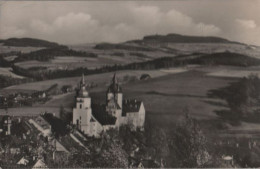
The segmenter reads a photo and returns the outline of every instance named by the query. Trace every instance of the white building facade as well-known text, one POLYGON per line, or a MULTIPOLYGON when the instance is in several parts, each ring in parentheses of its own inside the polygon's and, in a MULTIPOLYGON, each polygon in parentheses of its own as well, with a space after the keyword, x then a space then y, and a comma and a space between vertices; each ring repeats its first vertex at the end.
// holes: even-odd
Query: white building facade
POLYGON ((86 89, 86 83, 85 85, 84 74, 80 83, 78 92, 76 98, 76 103, 73 109, 73 123, 76 127, 76 128, 80 130, 89 136, 99 137, 101 132, 107 130, 111 128, 118 128, 122 125, 130 125, 134 129, 141 128, 142 130, 144 125, 145 119, 145 110, 143 102, 135 100, 123 100, 123 94, 121 88, 117 82, 115 73, 111 84, 109 87, 106 94, 106 105, 95 105, 91 104, 91 99, 86 89))

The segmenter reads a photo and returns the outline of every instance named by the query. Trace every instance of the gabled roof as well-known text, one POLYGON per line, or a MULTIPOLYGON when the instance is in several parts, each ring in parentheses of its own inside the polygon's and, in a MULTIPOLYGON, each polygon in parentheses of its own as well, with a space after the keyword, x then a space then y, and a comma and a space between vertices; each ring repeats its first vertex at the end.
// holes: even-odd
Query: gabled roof
POLYGON ((51 126, 42 116, 38 116, 33 120, 44 129, 48 129, 52 127, 51 126))
POLYGON ((114 125, 116 122, 116 117, 115 117, 111 115, 106 112, 106 106, 101 104, 92 104, 92 113, 95 119, 102 125, 114 125))
POLYGON ((29 160, 24 157, 23 157, 16 163, 19 165, 27 165, 29 162, 29 160))
POLYGON ((56 151, 59 151, 69 153, 69 152, 59 141, 55 139, 54 142, 55 140, 55 145, 56 151))
POLYGON ((142 102, 141 101, 133 100, 132 100, 127 99, 123 100, 123 107, 122 105, 123 109, 122 112, 122 116, 126 116, 126 112, 127 113, 139 112, 142 102))
POLYGON ((41 160, 39 160, 34 164, 33 169, 42 168, 48 168, 46 164, 40 159, 41 160))

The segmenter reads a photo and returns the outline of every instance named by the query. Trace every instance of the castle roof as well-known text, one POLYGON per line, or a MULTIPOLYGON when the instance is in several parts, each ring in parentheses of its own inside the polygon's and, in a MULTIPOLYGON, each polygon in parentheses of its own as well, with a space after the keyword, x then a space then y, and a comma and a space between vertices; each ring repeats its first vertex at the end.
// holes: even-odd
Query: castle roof
POLYGON ((92 114, 98 122, 102 125, 114 125, 116 122, 116 117, 115 117, 111 115, 107 113, 109 112, 106 112, 106 107, 105 105, 97 104, 92 104, 92 114))
POLYGON ((122 93, 122 89, 118 83, 117 81, 116 74, 117 73, 115 73, 112 79, 112 83, 110 85, 107 91, 107 93, 122 93))
POLYGON ((122 112, 122 116, 126 116, 126 113, 132 113, 139 112, 141 105, 142 102, 134 99, 130 100, 129 99, 125 99, 124 101, 123 99, 123 104, 122 108, 123 106, 122 112))

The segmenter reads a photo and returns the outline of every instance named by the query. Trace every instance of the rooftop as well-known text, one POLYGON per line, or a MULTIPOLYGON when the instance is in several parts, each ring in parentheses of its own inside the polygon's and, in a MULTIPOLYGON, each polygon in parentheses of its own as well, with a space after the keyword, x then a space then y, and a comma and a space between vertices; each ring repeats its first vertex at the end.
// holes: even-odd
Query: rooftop
POLYGON ((122 105, 123 109, 122 112, 122 116, 126 116, 126 112, 127 113, 139 112, 140 107, 142 102, 134 99, 130 100, 131 99, 127 99, 123 100, 123 107, 122 105))
POLYGON ((114 125, 116 121, 116 117, 115 117, 111 115, 106 112, 106 107, 105 105, 97 104, 92 104, 92 113, 94 117, 95 117, 97 121, 101 123, 103 125, 114 125))
POLYGON ((33 120, 35 120, 35 123, 36 121, 38 125, 39 125, 44 129, 48 129, 52 126, 41 116, 39 116, 33 120))

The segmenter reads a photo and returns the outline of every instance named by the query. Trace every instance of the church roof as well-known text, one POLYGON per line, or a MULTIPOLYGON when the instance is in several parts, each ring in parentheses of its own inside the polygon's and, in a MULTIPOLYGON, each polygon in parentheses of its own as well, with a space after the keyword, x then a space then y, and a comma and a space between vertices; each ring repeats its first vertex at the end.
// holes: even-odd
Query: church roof
POLYGON ((111 115, 106 112, 106 107, 105 105, 97 104, 92 104, 92 113, 96 120, 102 125, 114 125, 116 122, 116 117, 115 117, 111 115))
POLYGON ((123 99, 123 104, 122 108, 123 106, 122 112, 122 116, 126 116, 126 112, 127 113, 139 112, 140 108, 142 102, 134 99, 133 100, 125 99, 124 101, 123 99))

